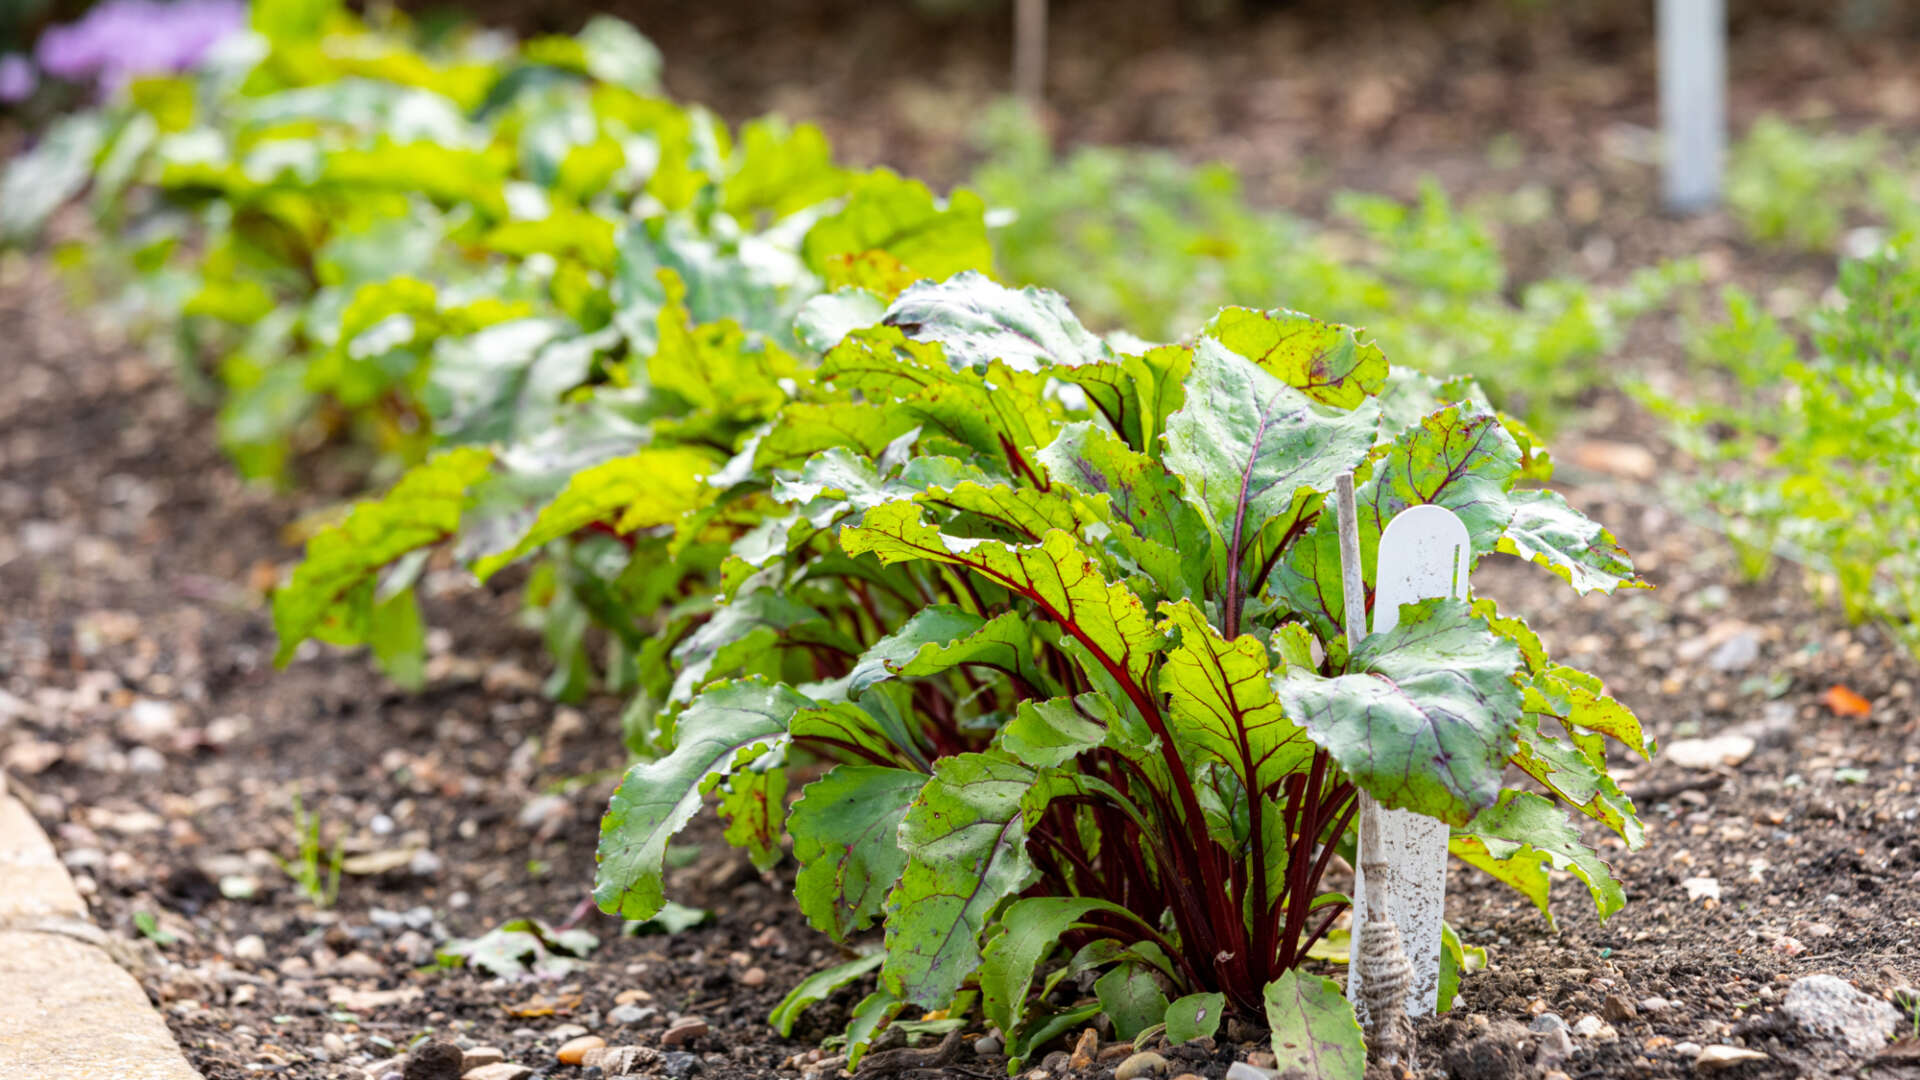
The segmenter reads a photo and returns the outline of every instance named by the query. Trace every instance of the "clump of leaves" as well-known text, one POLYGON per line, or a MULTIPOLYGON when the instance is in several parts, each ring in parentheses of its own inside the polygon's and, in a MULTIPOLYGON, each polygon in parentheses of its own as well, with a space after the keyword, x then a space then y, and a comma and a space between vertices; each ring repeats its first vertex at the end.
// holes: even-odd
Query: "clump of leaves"
POLYGON ((1729 208, 1751 237, 1768 246, 1833 253, 1847 225, 1865 219, 1877 219, 1901 228, 1915 224, 1909 178, 1906 171, 1890 166, 1886 139, 1872 130, 1853 134, 1810 131, 1771 115, 1760 117, 1730 155, 1726 191, 1729 208))
POLYGON ((1467 385, 1391 371, 1382 352, 1350 329, 1286 311, 1222 310, 1193 343, 1129 353, 1088 333, 1054 293, 1009 290, 971 274, 907 289, 872 327, 842 318, 858 297, 836 293, 802 314, 805 335, 840 340, 762 441, 708 481, 741 517, 721 574, 723 604, 675 649, 670 754, 632 767, 603 818, 597 898, 606 911, 643 919, 665 904, 661 862, 669 839, 715 794, 731 840, 770 864, 791 835, 800 907, 814 926, 841 940, 881 922, 885 955, 836 968, 841 983, 878 964, 878 987, 859 1004, 847 1033, 852 1058, 904 1007, 951 1008, 974 993, 1015 1059, 1100 1011, 1124 1038, 1161 1023, 1184 1038, 1210 1033, 1230 1013, 1267 1020, 1285 1064, 1312 1045, 1358 1076, 1359 1031, 1336 985, 1299 968, 1348 902, 1321 882, 1350 828, 1359 791, 1454 825, 1453 852, 1547 906, 1549 867, 1581 878, 1604 917, 1624 902, 1618 885, 1566 816, 1570 809, 1641 843, 1632 805, 1607 775, 1607 737, 1646 755, 1639 723, 1590 676, 1550 661, 1538 638, 1487 599, 1409 604, 1396 629, 1351 643, 1341 633, 1346 603, 1372 604, 1376 566, 1367 558, 1365 596, 1343 596, 1329 492, 1340 473, 1358 474, 1364 551, 1400 509, 1429 502, 1460 513, 1479 559, 1496 551, 1542 565, 1583 593, 1639 584, 1613 537, 1534 482, 1550 472, 1546 456, 1467 385), (801 458, 767 455, 768 441, 819 416, 832 416, 840 444, 801 458), (834 763, 787 811, 790 767, 818 758, 834 763), (1530 791, 1504 787, 1509 765, 1534 781, 1530 791))
POLYGON ((555 976, 565 975, 582 967, 584 957, 600 944, 596 935, 580 929, 557 930, 536 919, 522 918, 508 921, 476 938, 451 940, 441 945, 436 954, 439 964, 444 967, 472 966, 500 978, 511 978, 527 974, 555 976))
POLYGON ((1837 599, 1850 619, 1878 619, 1915 654, 1920 654, 1920 424, 1920 366, 1915 363, 1920 331, 1913 300, 1920 296, 1920 266, 1913 233, 1892 237, 1872 254, 1841 263, 1837 301, 1795 321, 1775 318, 1743 291, 1726 290, 1724 319, 1694 328, 1694 357, 1727 377, 1719 392, 1682 398, 1646 390, 1642 395, 1674 422, 1676 442, 1708 465, 1675 489, 1677 496, 1716 514, 1751 577, 1765 576, 1779 556, 1809 567, 1815 587, 1837 599))

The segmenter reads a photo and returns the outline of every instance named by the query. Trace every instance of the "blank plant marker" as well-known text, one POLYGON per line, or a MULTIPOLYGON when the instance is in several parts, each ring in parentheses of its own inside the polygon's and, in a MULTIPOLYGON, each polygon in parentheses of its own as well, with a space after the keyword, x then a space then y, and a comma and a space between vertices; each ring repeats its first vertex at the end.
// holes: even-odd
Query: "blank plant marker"
MULTIPOLYGON (((1363 794, 1363 812, 1378 815, 1379 836, 1387 861, 1394 869, 1389 901, 1412 971, 1413 981, 1405 1003, 1410 1016, 1430 1015, 1437 1009, 1449 828, 1445 823, 1413 812, 1378 808, 1363 794)), ((1402 604, 1438 597, 1466 598, 1471 546, 1465 526, 1451 510, 1433 505, 1418 505, 1401 512, 1390 521, 1380 537, 1372 630, 1375 634, 1396 628, 1402 604)), ((1353 940, 1358 941, 1366 916, 1364 871, 1357 865, 1352 922, 1353 940)), ((1349 966, 1348 998, 1363 1012, 1359 968, 1349 966)))

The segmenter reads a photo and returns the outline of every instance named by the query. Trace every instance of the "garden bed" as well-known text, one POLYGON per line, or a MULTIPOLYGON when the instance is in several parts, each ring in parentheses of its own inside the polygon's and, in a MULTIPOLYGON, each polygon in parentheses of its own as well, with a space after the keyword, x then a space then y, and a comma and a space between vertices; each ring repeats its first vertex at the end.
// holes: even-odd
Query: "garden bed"
MULTIPOLYGON (((357 1077, 423 1032, 501 1048, 508 1060, 565 1076, 553 1053, 571 1029, 657 1048, 670 1025, 690 1032, 660 1070, 716 1077, 796 1076, 819 1064, 788 1063, 840 1028, 865 985, 839 992, 781 1040, 764 1022, 789 985, 839 956, 791 907, 791 864, 764 877, 702 825, 684 839, 707 852, 670 873, 677 899, 714 911, 713 923, 665 936, 621 937, 619 923, 590 910, 579 924, 602 939, 583 969, 551 979, 498 982, 476 972, 431 970, 434 945, 524 916, 562 924, 588 895, 598 818, 622 766, 617 699, 558 709, 541 694, 544 662, 506 577, 484 590, 424 589, 429 624, 439 627, 423 693, 391 688, 362 657, 308 647, 286 673, 271 670, 274 637, 261 595, 296 553, 286 540, 341 482, 313 476, 305 501, 244 490, 172 376, 67 309, 45 264, 15 259, 0 270, 0 322, 10 393, 0 407, 0 709, 7 714, 0 756, 196 1065, 213 1080, 260 1074, 357 1077), (274 862, 299 850, 294 799, 376 873, 346 875, 334 905, 316 909, 274 862)), ((1650 424, 1614 393, 1596 392, 1574 429, 1557 435, 1570 500, 1614 528, 1657 590, 1603 604, 1566 601, 1551 582, 1489 562, 1477 584, 1523 611, 1564 662, 1597 672, 1663 743, 1732 732, 1755 742, 1740 764, 1690 769, 1667 760, 1615 772, 1648 821, 1648 847, 1632 855, 1602 846, 1633 903, 1604 926, 1571 893, 1554 933, 1520 897, 1476 874, 1455 875, 1448 915, 1467 943, 1489 949, 1491 969, 1467 977, 1455 1013, 1423 1027, 1423 1059, 1461 1078, 1529 1075, 1540 1038, 1516 1029, 1547 1010, 1586 1030, 1559 1069, 1571 1076, 1692 1076, 1696 1049, 1735 1038, 1770 1056, 1733 1076, 1853 1075, 1863 1061, 1780 1020, 1779 1004, 1796 977, 1831 972, 1875 994, 1920 980, 1920 718, 1912 661, 1872 627, 1850 629, 1803 593, 1791 572, 1759 587, 1737 583, 1717 539, 1666 510, 1646 466, 1665 461, 1650 424), (1857 716, 1836 685, 1866 702, 1857 716)), ((1209 70, 1200 50, 1160 54, 1174 86, 1159 99, 1087 100, 1080 72, 1063 59, 1063 124, 1084 138, 1149 136, 1235 157, 1270 179, 1307 153, 1341 154, 1338 183, 1403 189, 1436 168, 1461 192, 1500 192, 1523 174, 1549 187, 1553 206, 1598 204, 1505 237, 1529 273, 1584 257, 1593 272, 1706 249, 1718 278, 1819 290, 1822 264, 1751 256, 1717 217, 1677 226, 1647 214, 1653 183, 1645 164, 1552 144, 1505 172, 1413 119, 1383 125, 1355 145, 1294 147, 1275 160, 1261 125, 1122 127, 1116 117, 1203 112, 1257 118, 1257 94, 1238 113, 1179 90, 1209 70)), ((846 94, 822 103, 771 102, 828 125, 851 152, 950 176, 955 165, 922 156, 897 120, 846 94)), ((1650 118, 1650 98, 1631 89, 1576 98, 1531 136, 1549 141, 1650 118)), ((1853 78, 1807 76, 1789 85, 1855 114, 1886 104, 1853 78)), ((1212 1053, 1186 1048, 1185 1067, 1212 1078, 1262 1048, 1252 1032, 1224 1031, 1212 1053)), ((1635 334, 1628 359, 1661 367, 1677 359, 1665 325, 1635 334)), ((701 83, 681 90, 747 112, 766 90, 701 83)), ((1005 1063, 967 1048, 944 1075, 997 1077, 1005 1063)), ((1347 100, 1332 72, 1314 69, 1301 101, 1347 100)), ((1261 194, 1311 208, 1317 188, 1274 179, 1261 194)), ((1463 120, 1468 135, 1493 122, 1515 79, 1463 120)), ((1846 57, 1829 52, 1795 62, 1834 72, 1846 57)), ((669 57, 699 63, 691 43, 667 41, 669 57)), ((1882 1067, 1920 1070, 1896 1049, 1882 1067)))

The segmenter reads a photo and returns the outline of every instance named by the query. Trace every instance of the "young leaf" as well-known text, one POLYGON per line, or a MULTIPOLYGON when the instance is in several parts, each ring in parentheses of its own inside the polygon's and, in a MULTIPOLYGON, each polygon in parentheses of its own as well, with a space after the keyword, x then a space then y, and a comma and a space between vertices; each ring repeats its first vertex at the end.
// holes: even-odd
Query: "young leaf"
POLYGON ((1014 717, 1002 730, 998 738, 999 747, 1025 764, 1037 768, 1059 766, 1086 750, 1101 744, 1106 737, 1107 728, 1081 711, 1080 705, 1083 701, 1090 707, 1097 707, 1099 700, 1096 695, 1086 694, 1077 699, 1057 698, 1039 702, 1022 701, 1014 717))
POLYGON ((702 794, 718 780, 766 750, 785 745, 789 718, 809 702, 791 689, 753 680, 718 684, 691 703, 678 717, 675 749, 665 758, 631 766, 613 796, 601 825, 594 899, 603 911, 630 919, 646 919, 658 911, 664 901, 662 869, 667 843, 700 808, 702 794))
POLYGON ((990 620, 948 605, 937 605, 918 612, 900 630, 876 643, 861 655, 843 681, 846 697, 856 699, 874 685, 895 677, 916 678, 932 676, 967 664, 991 668, 1033 687, 1045 679, 1034 664, 1034 644, 1028 623, 1016 612, 1009 612, 990 620))
POLYGON ((1002 929, 985 947, 978 979, 986 1018, 1006 1033, 1021 1030, 1027 1000, 1036 969, 1059 943, 1063 934, 1092 911, 1114 906, 1095 897, 1032 897, 1010 904, 997 921, 1002 929))
POLYGON ((1159 460, 1163 452, 1167 418, 1185 402, 1185 383, 1193 365, 1193 351, 1183 346, 1162 346, 1138 355, 1128 355, 1115 362, 1096 363, 1054 372, 1058 378, 1078 385, 1112 428, 1133 450, 1159 460))
POLYGON ((1331 979, 1290 970, 1266 986, 1264 994, 1266 1019, 1271 1030, 1271 1045, 1281 1071, 1297 1070, 1317 1080, 1361 1080, 1365 1073, 1366 1046, 1354 1009, 1331 979))
POLYGON ((1430 600, 1403 606, 1401 624, 1387 633, 1368 636, 1353 653, 1347 674, 1329 679, 1296 668, 1275 681, 1275 690, 1286 710, 1358 785, 1391 809, 1407 808, 1461 826, 1498 799, 1504 764, 1513 751, 1522 695, 1512 680, 1522 661, 1514 643, 1494 635, 1460 600, 1430 600))
POLYGON ((1171 1002, 1165 1010, 1166 1036, 1168 1043, 1176 1046, 1200 1038, 1213 1036, 1220 1026, 1225 1010, 1225 995, 1218 993, 1197 993, 1184 996, 1171 1002))
POLYGON ((286 586, 274 592, 273 616, 280 643, 274 662, 284 666, 300 643, 313 632, 336 602, 393 560, 410 551, 443 541, 457 530, 470 487, 486 473, 493 459, 489 451, 465 447, 446 451, 408 472, 383 498, 358 504, 341 524, 318 533, 308 543, 306 555, 286 586))
POLYGON ((1168 1008, 1168 1001, 1149 966, 1137 963, 1124 963, 1103 974, 1095 983, 1096 996, 1104 1012, 1114 1023, 1115 1036, 1122 1040, 1131 1040, 1142 1031, 1162 1021, 1168 1008))
POLYGON ((885 953, 877 952, 811 974, 794 987, 769 1014, 768 1021, 783 1038, 791 1037, 793 1028, 801 1015, 806 1009, 879 966, 885 959, 885 953))
POLYGON ((850 1070, 857 1069, 861 1059, 882 1027, 892 1020, 906 1004, 890 993, 883 987, 866 996, 855 1008, 846 1031, 846 1042, 848 1061, 846 1068, 850 1070))
POLYGON ((794 854, 801 867, 793 889, 799 906, 811 925, 840 941, 867 927, 881 910, 887 894, 906 866, 907 856, 897 842, 898 825, 928 779, 924 773, 876 766, 842 764, 807 786, 793 807, 787 826, 794 839, 794 854))

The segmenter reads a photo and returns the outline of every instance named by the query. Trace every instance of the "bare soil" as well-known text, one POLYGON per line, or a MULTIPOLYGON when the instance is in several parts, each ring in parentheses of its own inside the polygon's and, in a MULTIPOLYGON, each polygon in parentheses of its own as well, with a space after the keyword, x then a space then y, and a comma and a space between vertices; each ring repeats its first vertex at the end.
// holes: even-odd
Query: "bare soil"
MULTIPOLYGON (((783 1040, 763 1020, 790 984, 839 955, 791 911, 791 865, 761 876, 706 831, 694 831, 672 895, 716 914, 712 924, 668 936, 630 937, 598 912, 580 918, 602 941, 578 972, 510 981, 432 968, 432 946, 525 915, 565 923, 589 891, 597 817, 623 762, 615 699, 557 708, 539 692, 546 665, 507 585, 475 591, 442 574, 426 605, 436 633, 428 689, 411 695, 386 684, 362 657, 310 647, 279 673, 262 591, 298 553, 290 538, 321 500, 247 490, 222 463, 206 408, 189 401, 170 372, 63 300, 42 260, 0 266, 0 766, 49 829, 86 895, 197 1065, 213 1080, 259 1075, 356 1078, 425 1032, 491 1046, 554 1078, 581 1074, 553 1057, 570 1024, 619 1043, 653 1045, 683 1015, 709 1024, 670 1064, 711 1078, 794 1076, 867 986, 836 994, 783 1040), (334 905, 317 908, 278 865, 299 851, 295 796, 333 842, 388 869, 345 877, 334 905), (618 1002, 654 1012, 628 1025, 612 1018, 618 1002), (150 914, 164 946, 135 926, 150 914)), ((1606 1019, 1617 1037, 1582 1036, 1560 1070, 1573 1078, 1693 1076, 1687 1043, 1745 1045, 1769 1055, 1726 1076, 1920 1076, 1911 1045, 1870 1062, 1798 1033, 1777 1011, 1787 984, 1806 973, 1835 973, 1875 996, 1920 981, 1920 718, 1914 662, 1873 627, 1847 627, 1785 570, 1758 584, 1740 580, 1722 541, 1669 510, 1632 447, 1671 461, 1647 419, 1605 391, 1559 444, 1568 497, 1617 531, 1657 589, 1578 601, 1543 572, 1490 560, 1477 584, 1531 619, 1561 658, 1599 673, 1662 741, 1742 730, 1759 744, 1743 763, 1706 769, 1621 761, 1617 773, 1648 821, 1644 850, 1606 849, 1631 903, 1601 925, 1572 878, 1556 884, 1557 930, 1503 886, 1462 871, 1450 882, 1449 919, 1492 963, 1465 981, 1457 1010, 1422 1027, 1422 1065, 1463 1080, 1540 1075, 1525 1024, 1538 1012, 1606 1019), (1825 701, 1835 685, 1864 697, 1868 715, 1839 715, 1825 701)), ((1508 4, 1447 4, 1408 17, 1400 6, 1278 5, 1210 24, 1174 4, 1056 4, 1053 121, 1075 140, 1149 140, 1242 163, 1261 197, 1312 214, 1335 183, 1406 193, 1428 172, 1462 193, 1544 184, 1563 213, 1502 238, 1528 274, 1573 269, 1591 276, 1704 250, 1718 279, 1819 288, 1826 266, 1749 251, 1723 217, 1673 222, 1652 214, 1653 172, 1629 150, 1653 119, 1645 5, 1577 5, 1529 20, 1508 4), (1517 131, 1519 157, 1490 161, 1488 141, 1517 131)), ((772 108, 819 121, 854 155, 949 179, 963 172, 965 124, 1002 81, 1002 14, 929 24, 904 4, 784 4, 665 18, 663 5, 633 12, 666 49, 675 90, 739 116, 772 108)), ((1899 12, 1875 35, 1850 36, 1803 5, 1743 5, 1733 62, 1737 115, 1768 108, 1904 127, 1920 108, 1920 85, 1900 61, 1913 29, 1899 12)), ((1237 1028, 1174 1063, 1209 1078, 1258 1050, 1256 1032, 1237 1028)), ((1676 326, 1659 320, 1634 336, 1618 366, 1653 371, 1676 364, 1676 326)), ((1005 1062, 968 1050, 933 1076, 1003 1076, 1005 1062)))

